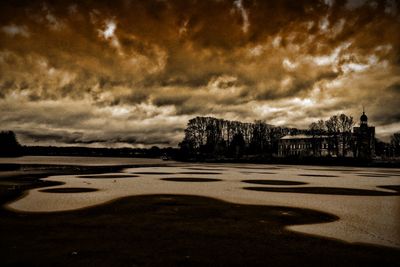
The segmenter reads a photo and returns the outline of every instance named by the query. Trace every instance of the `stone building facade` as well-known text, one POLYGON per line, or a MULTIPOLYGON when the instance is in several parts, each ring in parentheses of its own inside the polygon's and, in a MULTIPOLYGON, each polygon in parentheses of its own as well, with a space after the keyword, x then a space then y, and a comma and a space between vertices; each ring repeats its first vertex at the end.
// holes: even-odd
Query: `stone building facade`
POLYGON ((279 142, 278 149, 278 157, 297 156, 327 156, 328 152, 329 138, 326 136, 315 136, 300 134, 302 135, 287 135, 281 138, 279 142))
POLYGON ((319 136, 303 135, 305 134, 297 135, 286 135, 279 140, 278 149, 278 157, 298 156, 301 157, 313 156, 320 157, 329 156, 336 157, 340 156, 351 157, 355 157, 363 159, 369 159, 374 157, 375 153, 375 127, 368 125, 368 118, 364 111, 360 118, 360 127, 353 127, 353 132, 351 136, 351 145, 349 145, 347 141, 344 150, 346 155, 343 155, 343 145, 344 145, 340 136, 329 136, 325 135, 319 136))

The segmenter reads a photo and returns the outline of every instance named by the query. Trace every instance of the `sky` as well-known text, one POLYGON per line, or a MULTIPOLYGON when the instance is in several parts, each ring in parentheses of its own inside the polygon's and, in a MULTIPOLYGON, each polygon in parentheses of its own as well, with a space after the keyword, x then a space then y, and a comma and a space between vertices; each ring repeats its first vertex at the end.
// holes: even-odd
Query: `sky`
POLYGON ((347 0, 285 0, 275 1, 253 0, 186 0, 40 1, 2 0, 0 4, 0 130, 15 130, 20 142, 27 145, 39 145, 127 147, 176 146, 181 140, 188 120, 197 116, 209 116, 246 122, 261 120, 273 125, 306 128, 311 122, 342 113, 352 115, 358 123, 364 105, 371 125, 376 126, 377 137, 388 142, 391 134, 400 130, 400 1, 347 0))

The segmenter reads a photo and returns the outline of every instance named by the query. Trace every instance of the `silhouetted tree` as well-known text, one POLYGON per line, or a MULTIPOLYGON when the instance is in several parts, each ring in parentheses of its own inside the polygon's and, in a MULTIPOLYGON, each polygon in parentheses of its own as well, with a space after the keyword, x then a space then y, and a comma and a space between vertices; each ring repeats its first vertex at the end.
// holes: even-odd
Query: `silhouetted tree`
POLYGON ((317 152, 319 152, 319 156, 321 151, 321 149, 320 151, 322 137, 325 133, 326 135, 326 126, 324 121, 323 120, 319 120, 316 122, 314 122, 309 125, 309 132, 312 136, 312 143, 313 155, 317 155, 317 152))
POLYGON ((345 114, 331 116, 327 121, 320 120, 316 122, 311 123, 308 128, 308 134, 313 136, 312 140, 313 152, 315 156, 319 151, 320 153, 321 141, 323 140, 323 136, 328 136, 328 153, 330 156, 333 151, 338 156, 340 155, 345 156, 347 152, 353 145, 352 130, 355 123, 353 117, 345 114), (339 149, 341 145, 341 152, 339 149))
POLYGON ((161 152, 160 148, 156 146, 152 146, 149 150, 149 152, 148 150, 150 156, 157 157, 161 156, 162 153, 161 152))
POLYGON ((392 148, 390 143, 387 143, 378 139, 375 139, 375 154, 376 156, 385 157, 392 157, 393 155, 393 153, 392 148))
POLYGON ((17 156, 21 154, 21 147, 18 141, 17 140, 15 133, 12 131, 4 131, 0 132, 0 156, 17 156))
POLYGON ((243 154, 245 147, 245 141, 243 136, 242 133, 238 132, 232 138, 231 146, 230 146, 234 156, 237 158, 240 158, 243 154))
POLYGON ((330 155, 334 148, 336 155, 339 155, 339 139, 340 129, 339 116, 335 115, 329 118, 325 123, 327 130, 327 131, 329 138, 328 147, 328 151, 330 155))
POLYGON ((202 155, 215 156, 220 155, 224 155, 228 156, 237 155, 236 151, 239 146, 240 155, 245 154, 260 154, 277 152, 277 145, 280 138, 290 132, 297 130, 283 127, 273 127, 263 122, 259 121, 252 123, 245 123, 237 121, 232 121, 208 117, 198 117, 190 119, 185 130, 185 136, 183 140, 179 145, 181 150, 181 154, 192 157, 196 157, 202 155))
POLYGON ((284 136, 290 134, 292 129, 284 127, 273 127, 271 130, 271 137, 273 148, 273 152, 276 153, 278 152, 278 144, 280 139, 284 136))
POLYGON ((394 155, 396 156, 400 156, 400 132, 396 132, 398 133, 394 133, 391 137, 391 141, 390 142, 393 149, 394 155))
POLYGON ((267 137, 268 132, 267 130, 268 126, 260 121, 256 121, 253 125, 252 129, 251 146, 252 151, 256 154, 262 153, 266 150, 268 139, 268 135, 267 137))
POLYGON ((351 148, 352 144, 352 130, 355 123, 355 122, 352 116, 348 116, 344 114, 340 114, 339 117, 339 129, 341 133, 342 141, 342 156, 345 156, 348 149, 351 148))

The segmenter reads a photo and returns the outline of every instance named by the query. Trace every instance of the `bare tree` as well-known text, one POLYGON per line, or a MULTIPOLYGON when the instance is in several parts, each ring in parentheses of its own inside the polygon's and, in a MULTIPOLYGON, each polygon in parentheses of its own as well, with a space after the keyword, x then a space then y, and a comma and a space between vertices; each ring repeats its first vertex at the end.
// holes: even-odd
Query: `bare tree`
POLYGON ((347 151, 351 146, 351 133, 352 129, 355 124, 355 122, 352 116, 348 116, 344 114, 340 114, 342 115, 339 115, 339 129, 341 133, 342 141, 342 156, 345 156, 347 151))
POLYGON ((400 156, 400 132, 396 132, 398 133, 394 133, 391 137, 391 141, 390 142, 393 149, 394 155, 396 156, 400 156))
POLYGON ((183 140, 180 144, 181 150, 184 154, 193 155, 200 155, 205 154, 212 155, 223 154, 231 156, 235 154, 237 155, 236 150, 238 146, 241 154, 245 153, 256 154, 273 153, 277 148, 279 139, 290 132, 297 133, 301 131, 294 128, 274 127, 261 121, 256 121, 253 123, 245 123, 237 121, 232 121, 208 117, 197 117, 190 120, 189 121, 185 130, 185 136, 183 140), (233 141, 235 137, 235 143, 233 141))
POLYGON ((339 153, 339 140, 338 136, 340 132, 339 123, 339 117, 336 115, 330 117, 326 122, 325 120, 325 124, 329 138, 328 149, 329 154, 331 154, 332 150, 334 149, 337 156, 339 153))
POLYGON ((14 132, 12 131, 1 131, 0 134, 0 156, 14 156, 19 154, 20 152, 21 147, 18 141, 14 132))

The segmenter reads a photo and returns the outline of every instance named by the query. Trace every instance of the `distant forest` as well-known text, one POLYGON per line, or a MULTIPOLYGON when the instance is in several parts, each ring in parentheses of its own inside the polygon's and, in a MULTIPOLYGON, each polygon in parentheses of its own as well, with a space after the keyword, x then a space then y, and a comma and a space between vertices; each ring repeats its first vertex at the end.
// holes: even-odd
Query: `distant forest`
POLYGON ((0 157, 15 157, 24 155, 57 156, 87 156, 110 157, 141 157, 158 158, 163 156, 166 157, 177 157, 178 149, 170 147, 164 148, 160 148, 156 146, 153 146, 149 148, 103 148, 81 147, 77 147, 73 146, 69 147, 41 146, 22 146, 18 141, 16 135, 13 131, 0 131, 0 157))

